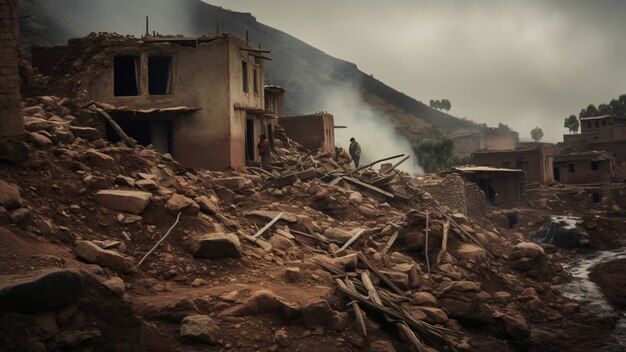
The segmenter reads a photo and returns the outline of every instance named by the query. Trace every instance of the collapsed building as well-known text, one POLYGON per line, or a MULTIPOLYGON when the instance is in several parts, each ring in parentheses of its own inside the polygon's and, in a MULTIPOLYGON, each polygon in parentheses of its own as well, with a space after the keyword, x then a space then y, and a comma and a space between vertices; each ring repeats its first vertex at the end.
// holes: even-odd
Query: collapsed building
POLYGON ((555 180, 559 182, 570 184, 601 183, 610 182, 619 176, 624 177, 624 162, 619 161, 609 153, 604 151, 591 151, 589 152, 583 152, 557 155, 554 162, 555 180))
POLYGON ((334 116, 328 113, 319 112, 314 114, 293 116, 280 116, 279 123, 284 129, 287 135, 308 149, 315 150, 319 148, 326 152, 333 152, 335 147, 334 124, 334 116))
MULTIPOLYGON (((72 90, 71 85, 76 84, 75 93, 83 102, 96 101, 106 104, 104 108, 128 135, 143 145, 153 145, 159 152, 171 154, 185 166, 218 169, 244 167, 247 161, 256 161, 260 159, 255 146, 260 135, 264 134, 272 139, 281 102, 280 90, 269 88, 270 94, 266 101, 273 103, 271 111, 265 108, 264 69, 263 63, 269 50, 254 49, 235 35, 225 33, 210 37, 181 37, 146 36, 141 39, 127 36, 107 34, 93 34, 87 37, 70 40, 63 59, 56 65, 53 74, 60 88, 72 90)), ((36 55, 47 51, 33 51, 33 61, 44 64, 45 60, 36 55)), ((108 130, 108 137, 114 140, 115 134, 108 130)))
POLYGON ((453 136, 454 146, 454 152, 457 154, 468 155, 479 150, 512 150, 516 148, 519 142, 519 136, 517 132, 511 131, 502 131, 498 129, 491 128, 484 132, 462 133, 453 136))

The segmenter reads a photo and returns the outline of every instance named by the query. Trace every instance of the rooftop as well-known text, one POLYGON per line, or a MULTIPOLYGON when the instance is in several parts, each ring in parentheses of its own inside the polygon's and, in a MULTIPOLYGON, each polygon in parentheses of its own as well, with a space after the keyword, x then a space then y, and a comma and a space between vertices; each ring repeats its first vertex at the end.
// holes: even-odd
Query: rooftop
POLYGON ((508 172, 519 173, 524 171, 517 169, 499 168, 487 166, 476 166, 468 165, 466 166, 461 166, 453 167, 452 170, 460 171, 460 172, 464 173, 485 172, 508 172))
POLYGON ((613 160, 614 158, 610 153, 603 151, 590 151, 588 152, 582 152, 565 154, 557 155, 555 157, 555 162, 574 161, 586 161, 584 160, 592 161, 609 160, 613 160))

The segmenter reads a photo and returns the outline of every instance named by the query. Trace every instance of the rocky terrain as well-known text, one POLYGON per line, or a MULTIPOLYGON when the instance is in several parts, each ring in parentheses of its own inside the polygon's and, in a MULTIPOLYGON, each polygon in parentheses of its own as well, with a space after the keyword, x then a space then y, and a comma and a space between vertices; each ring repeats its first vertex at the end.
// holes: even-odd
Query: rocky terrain
POLYGON ((330 164, 341 174, 364 180, 378 171, 347 172, 326 155, 304 155, 286 136, 277 141, 278 159, 271 173, 253 167, 225 172, 185 169, 170 157, 151 149, 107 142, 96 127, 106 123, 93 107, 81 107, 71 99, 46 96, 27 99, 24 104, 28 157, 24 160, 3 161, 0 168, 0 310, 0 351, 427 351, 594 351, 611 339, 612 319, 596 317, 562 295, 552 284, 570 279, 558 263, 559 254, 524 240, 518 230, 507 229, 487 218, 472 218, 452 211, 419 189, 419 181, 401 172, 386 190, 406 197, 388 197, 353 183, 324 181, 330 164), (313 165, 313 172, 301 169, 304 160, 313 165))

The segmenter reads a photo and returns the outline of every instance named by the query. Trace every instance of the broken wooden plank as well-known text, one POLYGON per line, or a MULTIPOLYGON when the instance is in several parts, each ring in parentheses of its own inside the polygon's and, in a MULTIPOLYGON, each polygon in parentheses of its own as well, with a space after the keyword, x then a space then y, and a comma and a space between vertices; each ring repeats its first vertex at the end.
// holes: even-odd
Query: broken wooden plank
POLYGON ((313 239, 325 244, 330 244, 331 242, 327 239, 320 236, 314 235, 304 232, 296 230, 290 229, 290 233, 297 235, 298 235, 313 239))
POLYGON ((427 271, 430 276, 430 272, 429 251, 428 249, 429 245, 428 241, 429 239, 429 212, 427 209, 425 212, 426 219, 425 230, 425 256, 427 267, 427 271))
POLYGON ((358 258, 389 287, 398 294, 402 296, 406 296, 405 292, 403 291, 396 285, 384 274, 372 263, 362 253, 358 253, 358 258))
POLYGON ((357 179, 349 176, 343 176, 343 179, 351 183, 375 192, 384 196, 388 198, 394 198, 394 195, 375 186, 368 184, 357 179))
POLYGON ((248 235, 244 235, 244 238, 249 241, 253 243, 254 243, 260 247, 266 252, 270 252, 272 249, 272 247, 270 243, 261 239, 248 235))
POLYGON ((410 155, 407 155, 395 164, 390 168, 381 173, 383 174, 387 174, 394 170, 395 169, 401 164, 410 158, 410 155))
POLYGON ((284 214, 283 212, 282 212, 277 215, 268 223, 256 233, 251 237, 256 238, 257 238, 263 234, 265 232, 273 225, 279 220, 281 219, 284 214))
POLYGON ((275 178, 272 182, 273 187, 280 188, 291 185, 297 180, 297 177, 295 173, 290 173, 288 174, 284 174, 279 176, 275 178))
POLYGON ((443 225, 443 231, 441 248, 437 256, 436 261, 436 263, 439 267, 442 258, 445 253, 447 250, 448 234, 450 226, 450 222, 446 221, 443 225))
POLYGON ((361 229, 347 241, 344 244, 341 248, 334 253, 335 254, 337 254, 344 250, 350 246, 355 242, 365 233, 366 229, 361 229))
POLYGON ((133 148, 137 147, 137 143, 125 133, 121 127, 116 123, 112 117, 101 108, 96 106, 99 105, 94 102, 95 107, 93 109, 103 116, 107 120, 109 124, 112 128, 119 136, 129 147, 133 148))
POLYGON ((394 159, 405 156, 404 154, 399 154, 401 155, 397 155, 381 159, 375 161, 366 165, 360 167, 348 173, 347 175, 350 175, 355 173, 363 169, 367 168, 380 162, 381 162, 394 159))
MULTIPOLYGON (((367 338, 367 331, 366 324, 364 319, 363 314, 357 302, 351 302, 349 305, 353 308, 357 322, 358 322, 362 332, 363 337, 367 338)), ((358 293, 352 281, 348 279, 344 279, 345 281, 345 286, 349 289, 356 293, 358 293)), ((336 279, 337 283, 341 285, 341 280, 336 279)))
POLYGON ((386 254, 393 245, 395 242, 398 236, 398 231, 395 231, 385 246, 382 251, 383 254, 386 254))

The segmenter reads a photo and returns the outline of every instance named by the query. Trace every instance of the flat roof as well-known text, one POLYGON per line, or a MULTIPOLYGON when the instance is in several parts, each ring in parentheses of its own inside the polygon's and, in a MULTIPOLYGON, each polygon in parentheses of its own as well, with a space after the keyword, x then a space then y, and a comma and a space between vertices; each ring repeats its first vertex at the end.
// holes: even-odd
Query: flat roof
POLYGON ((516 172, 514 173, 524 172, 520 169, 517 169, 499 168, 487 166, 457 166, 459 167, 454 167, 451 169, 457 170, 463 172, 516 172))
POLYGON ((189 112, 196 111, 200 110, 200 108, 188 106, 159 107, 146 108, 140 109, 133 109, 126 106, 122 106, 124 107, 107 108, 106 111, 117 112, 127 112, 147 114, 150 113, 155 113, 178 112, 189 112))
POLYGON ((607 152, 603 151, 590 151, 588 152, 584 152, 564 154, 557 155, 553 158, 555 162, 576 161, 590 161, 611 160, 615 158, 607 152))
POLYGON ((586 117, 581 117, 580 120, 590 120, 603 119, 611 117, 611 115, 604 115, 600 116, 586 117))

